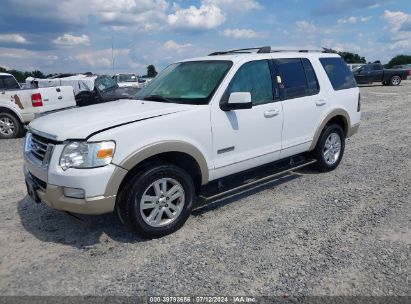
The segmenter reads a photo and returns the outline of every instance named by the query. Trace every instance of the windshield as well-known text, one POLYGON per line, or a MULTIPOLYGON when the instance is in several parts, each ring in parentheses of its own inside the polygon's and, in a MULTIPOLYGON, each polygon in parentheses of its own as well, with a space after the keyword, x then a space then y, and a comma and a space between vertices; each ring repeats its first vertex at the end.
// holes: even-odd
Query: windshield
POLYGON ((207 104, 210 100, 214 92, 232 65, 232 61, 192 61, 172 64, 165 69, 136 94, 135 98, 149 100, 164 102, 170 102, 192 104, 207 104))
POLYGON ((137 81, 137 77, 133 74, 121 74, 120 76, 119 74, 118 81, 121 82, 135 82, 137 81))
POLYGON ((110 89, 114 89, 118 87, 118 86, 115 80, 107 76, 102 76, 95 79, 95 87, 100 91, 105 91, 110 89))

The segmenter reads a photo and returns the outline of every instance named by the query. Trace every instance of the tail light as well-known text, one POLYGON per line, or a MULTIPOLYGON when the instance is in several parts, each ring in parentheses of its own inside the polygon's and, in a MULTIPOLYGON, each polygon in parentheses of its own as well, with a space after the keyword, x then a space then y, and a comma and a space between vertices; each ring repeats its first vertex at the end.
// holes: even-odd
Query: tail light
POLYGON ((361 108, 361 95, 359 92, 358 97, 357 112, 360 112, 361 108))
POLYGON ((408 76, 411 76, 411 70, 408 70, 408 76))
POLYGON ((40 93, 35 93, 31 95, 32 106, 35 107, 39 107, 43 106, 42 99, 42 97, 40 93))

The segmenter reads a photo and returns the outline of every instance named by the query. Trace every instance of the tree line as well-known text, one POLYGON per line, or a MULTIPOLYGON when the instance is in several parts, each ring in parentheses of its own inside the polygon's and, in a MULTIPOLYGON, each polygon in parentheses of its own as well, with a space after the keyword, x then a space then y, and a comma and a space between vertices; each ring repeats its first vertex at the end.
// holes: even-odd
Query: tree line
MULTIPOLYGON (((0 66, 0 72, 9 73, 13 75, 18 82, 25 82, 26 77, 43 78, 48 78, 56 74, 43 74, 40 70, 28 71, 21 71, 14 69, 8 70, 5 68, 0 66)), ((363 63, 367 63, 366 59, 358 54, 349 52, 339 52, 335 50, 331 49, 326 49, 326 51, 339 54, 343 58, 347 64, 363 63)), ((411 55, 402 55, 404 54, 393 57, 385 66, 386 68, 390 68, 396 65, 411 64, 411 55)), ((153 64, 152 65, 147 66, 147 74, 142 77, 147 77, 152 78, 156 76, 157 72, 153 64)))
MULTIPOLYGON (((40 79, 49 78, 56 75, 57 74, 45 74, 38 70, 30 71, 22 71, 14 69, 9 70, 5 68, 0 66, 0 73, 7 73, 11 74, 15 77, 18 82, 23 83, 27 77, 40 78, 40 79)), ((156 76, 157 72, 154 66, 155 65, 149 65, 147 68, 147 74, 142 77, 147 77, 152 78, 156 76)))

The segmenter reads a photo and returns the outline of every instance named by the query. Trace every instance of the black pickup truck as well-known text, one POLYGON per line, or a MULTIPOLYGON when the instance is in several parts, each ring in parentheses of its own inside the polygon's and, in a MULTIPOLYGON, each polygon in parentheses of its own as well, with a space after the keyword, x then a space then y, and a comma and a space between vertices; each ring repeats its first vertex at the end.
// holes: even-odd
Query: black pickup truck
POLYGON ((369 84, 375 82, 380 82, 384 85, 389 85, 398 86, 401 82, 403 80, 407 79, 408 71, 404 69, 384 69, 382 64, 378 63, 373 63, 364 65, 354 70, 353 71, 354 76, 358 84, 369 84))

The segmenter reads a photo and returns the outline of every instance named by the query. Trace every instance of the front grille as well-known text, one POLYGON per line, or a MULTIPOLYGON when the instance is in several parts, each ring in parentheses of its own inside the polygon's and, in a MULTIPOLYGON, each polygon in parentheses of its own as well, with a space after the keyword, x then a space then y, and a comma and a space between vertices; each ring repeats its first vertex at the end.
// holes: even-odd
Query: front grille
POLYGON ((51 153, 54 147, 54 142, 44 137, 42 137, 33 134, 32 136, 31 151, 32 155, 39 160, 44 164, 48 164, 49 161, 51 156, 51 153))

